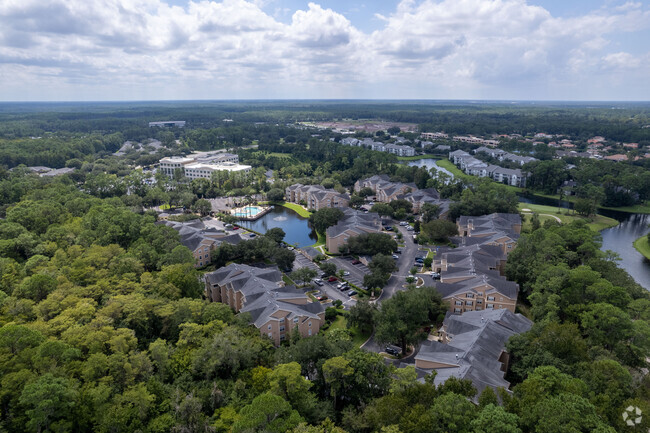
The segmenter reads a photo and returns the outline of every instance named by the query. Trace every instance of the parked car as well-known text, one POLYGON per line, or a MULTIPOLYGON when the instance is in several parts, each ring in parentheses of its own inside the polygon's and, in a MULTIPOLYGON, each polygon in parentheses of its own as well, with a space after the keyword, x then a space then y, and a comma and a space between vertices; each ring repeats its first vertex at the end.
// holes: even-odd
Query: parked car
POLYGON ((433 279, 439 279, 441 278, 441 274, 437 272, 433 272, 431 275, 433 279))
POLYGON ((289 251, 293 251, 294 249, 294 247, 290 246, 288 248, 289 251))
POLYGON ((238 226, 234 226, 233 225, 232 230, 239 230, 239 227, 238 226))
POLYGON ((385 225, 384 230, 388 231, 392 231, 393 229, 393 227, 391 226, 386 226, 385 225))
POLYGON ((385 349, 385 352, 391 355, 395 356, 399 356, 401 352, 401 350, 399 350, 396 348, 389 346, 388 345, 385 349))
POLYGON ((335 276, 330 276, 327 281, 331 283, 332 282, 338 281, 338 278, 334 277, 335 276))
POLYGON ((351 262, 354 265, 360 264, 361 262, 360 260, 356 259, 351 262))
POLYGON ((354 290, 351 290, 348 292, 348 296, 353 296, 357 294, 358 293, 354 290))
POLYGON ((401 254, 403 252, 401 248, 398 248, 395 252, 395 254, 401 254))
POLYGON ((405 221, 402 221, 398 224, 401 226, 405 226, 409 224, 405 221))
POLYGON ((420 257, 416 257, 415 260, 415 261, 419 263, 423 263, 424 262, 424 258, 420 257))
POLYGON ((324 284, 322 280, 318 278, 313 280, 315 284, 317 284, 319 286, 323 286, 324 284))
POLYGON ((350 272, 348 271, 344 271, 343 274, 343 276, 349 276, 350 274, 350 272))
POLYGON ((409 231, 410 231, 414 230, 412 226, 406 226, 406 230, 409 231))
POLYGON ((322 296, 318 296, 317 299, 319 301, 327 300, 328 298, 328 296, 324 295, 320 295, 322 296))
POLYGON ((253 238, 257 236, 256 235, 255 233, 251 233, 250 232, 249 237, 253 238))
POLYGON ((392 258, 397 260, 398 258, 399 260, 399 256, 396 254, 392 254, 392 258))

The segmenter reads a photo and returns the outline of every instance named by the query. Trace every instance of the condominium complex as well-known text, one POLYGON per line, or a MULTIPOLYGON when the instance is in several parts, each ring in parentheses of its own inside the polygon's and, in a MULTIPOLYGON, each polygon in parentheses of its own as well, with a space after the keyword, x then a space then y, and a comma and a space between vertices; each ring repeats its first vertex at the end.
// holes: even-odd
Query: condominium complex
POLYGON ((457 248, 441 247, 431 267, 440 274, 440 282, 435 285, 444 300, 448 302, 450 313, 461 314, 472 311, 499 309, 505 309, 515 312, 519 289, 518 284, 507 280, 503 275, 508 254, 514 248, 521 229, 521 217, 517 214, 495 214, 477 217, 461 216, 457 222, 460 237, 454 239, 457 248))
POLYGON ((347 207, 350 199, 349 194, 342 194, 335 190, 325 188, 320 185, 309 185, 295 184, 285 188, 286 201, 297 203, 305 202, 307 208, 311 210, 319 210, 324 208, 328 208, 339 207, 337 208, 347 207))
POLYGON ((324 307, 318 302, 311 302, 310 298, 302 291, 292 286, 285 287, 280 271, 276 267, 260 268, 233 263, 205 275, 206 286, 205 290, 207 298, 214 302, 220 302, 230 306, 236 312, 250 313, 251 323, 258 328, 262 336, 268 336, 277 347, 283 341, 290 338, 292 332, 298 332, 303 337, 316 335, 324 323, 324 307))

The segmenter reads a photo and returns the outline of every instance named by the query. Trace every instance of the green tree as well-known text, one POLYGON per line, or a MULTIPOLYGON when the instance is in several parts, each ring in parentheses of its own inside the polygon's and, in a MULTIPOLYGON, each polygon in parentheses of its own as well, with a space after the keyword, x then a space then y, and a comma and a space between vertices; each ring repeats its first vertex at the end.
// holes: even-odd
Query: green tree
POLYGON ((373 330, 375 316, 377 312, 377 309, 375 305, 366 300, 361 300, 350 308, 347 324, 348 328, 353 327, 357 327, 362 332, 367 333, 373 330))
POLYGON ((337 208, 324 208, 317 211, 310 216, 309 220, 311 224, 315 229, 319 233, 324 234, 327 228, 336 224, 344 215, 343 211, 337 208))
POLYGON ((73 411, 77 403, 78 393, 73 382, 65 378, 56 377, 51 374, 47 373, 34 382, 26 385, 20 396, 20 403, 25 409, 28 420, 25 426, 28 431, 35 432, 60 431, 70 431, 74 422, 73 411))
POLYGON ((281 397, 268 392, 258 396, 248 405, 242 408, 238 415, 236 420, 232 426, 232 433, 257 432, 283 433, 294 428, 305 420, 293 409, 289 403, 281 397))
POLYGON ((212 207, 211 202, 205 199, 198 199, 191 207, 192 211, 198 213, 203 217, 209 215, 212 210, 212 207))
POLYGON ((324 262, 320 264, 320 267, 323 272, 324 273, 329 276, 332 276, 336 274, 337 269, 335 264, 331 262, 324 262))
POLYGON ((283 191, 281 189, 277 188, 271 188, 267 193, 267 197, 268 201, 273 202, 281 202, 285 201, 285 195, 283 191))
POLYGON ((274 240, 277 244, 278 243, 282 242, 286 234, 283 229, 278 227, 276 227, 269 229, 265 234, 265 236, 270 238, 274 240))
POLYGON ((521 429, 518 428, 519 419, 516 414, 508 413, 501 407, 494 403, 490 403, 483 408, 475 419, 471 421, 471 427, 475 433, 521 433, 521 429))
POLYGON ((300 268, 292 272, 291 276, 294 281, 301 281, 305 284, 308 284, 311 280, 317 276, 317 272, 311 268, 303 267, 305 268, 300 268))

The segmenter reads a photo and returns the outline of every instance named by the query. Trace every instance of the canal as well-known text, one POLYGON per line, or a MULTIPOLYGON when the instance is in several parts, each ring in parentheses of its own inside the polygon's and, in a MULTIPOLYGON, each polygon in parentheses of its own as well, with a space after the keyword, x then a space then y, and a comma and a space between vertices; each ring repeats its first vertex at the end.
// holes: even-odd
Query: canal
MULTIPOLYGON (((602 241, 601 251, 611 250, 618 254, 622 260, 618 264, 621 268, 625 269, 636 282, 650 291, 650 262, 633 247, 633 242, 637 239, 650 231, 650 215, 629 213, 604 209, 600 209, 599 213, 605 216, 616 219, 619 223, 618 225, 601 231, 602 241)), ((558 206, 557 200, 534 196, 519 196, 520 202, 553 206, 558 206)), ((563 201, 560 207, 567 208, 572 208, 572 203, 563 201)))
POLYGON ((271 211, 255 221, 240 221, 237 225, 248 228, 260 233, 266 233, 269 229, 279 227, 286 233, 284 241, 292 245, 296 245, 300 248, 314 244, 317 240, 317 236, 314 230, 309 226, 308 219, 302 217, 292 210, 281 206, 275 206, 271 211))

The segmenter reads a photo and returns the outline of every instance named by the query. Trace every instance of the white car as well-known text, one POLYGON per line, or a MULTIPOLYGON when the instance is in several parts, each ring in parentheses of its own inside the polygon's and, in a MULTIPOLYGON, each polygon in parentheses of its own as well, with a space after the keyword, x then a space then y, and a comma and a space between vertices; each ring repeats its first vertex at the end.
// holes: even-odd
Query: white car
POLYGON ((343 276, 349 276, 350 274, 350 272, 348 271, 344 271, 343 276))

